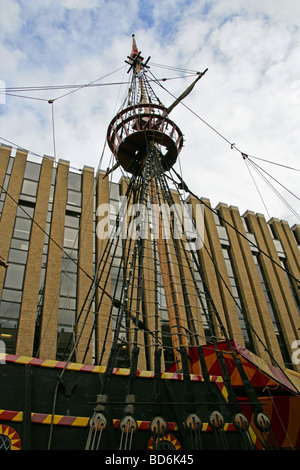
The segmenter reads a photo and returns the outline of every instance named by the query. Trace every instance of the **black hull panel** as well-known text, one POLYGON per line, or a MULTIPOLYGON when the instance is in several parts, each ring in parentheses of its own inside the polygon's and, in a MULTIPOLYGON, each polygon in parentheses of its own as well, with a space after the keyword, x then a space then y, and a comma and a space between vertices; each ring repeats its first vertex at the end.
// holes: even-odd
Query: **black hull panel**
MULTIPOLYGON (((66 369, 61 380, 58 378, 61 372, 59 367, 37 366, 31 364, 25 359, 24 363, 8 362, 0 366, 1 399, 0 404, 0 426, 8 433, 16 433, 11 441, 12 448, 43 450, 84 450, 88 436, 89 421, 94 409, 103 378, 103 372, 66 369)), ((161 389, 164 399, 163 406, 163 417, 168 423, 168 431, 163 444, 167 449, 180 450, 191 449, 191 444, 189 435, 183 424, 189 413, 189 405, 186 401, 185 385, 180 374, 165 374, 161 381, 161 389)), ((147 373, 140 373, 135 380, 135 394, 136 400, 134 417, 139 426, 132 439, 132 450, 151 450, 153 446, 152 434, 149 428, 154 415, 154 379, 147 373)), ((106 414, 108 424, 102 436, 100 448, 104 450, 119 450, 121 434, 119 423, 124 416, 125 398, 127 392, 129 379, 127 370, 115 370, 110 382, 106 414)), ((204 424, 201 433, 202 448, 209 450, 217 447, 214 433, 208 424, 209 418, 206 384, 198 377, 192 377, 191 391, 195 398, 196 409, 204 424)), ((231 411, 222 393, 223 383, 215 378, 212 383, 218 395, 221 410, 226 422, 224 430, 229 449, 240 449, 241 445, 239 435, 231 423, 231 411)))

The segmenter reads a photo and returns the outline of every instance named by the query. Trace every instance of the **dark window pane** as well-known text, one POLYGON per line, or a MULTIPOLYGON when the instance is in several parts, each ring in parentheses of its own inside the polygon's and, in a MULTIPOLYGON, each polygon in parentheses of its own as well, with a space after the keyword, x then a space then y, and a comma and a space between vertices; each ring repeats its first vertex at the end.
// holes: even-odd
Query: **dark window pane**
POLYGON ((10 264, 7 269, 6 271, 5 284, 4 284, 6 288, 9 288, 22 289, 24 274, 25 270, 25 266, 22 265, 10 264))
POLYGON ((41 165, 36 163, 27 161, 25 169, 24 178, 29 179, 36 181, 38 182, 40 173, 41 165))
POLYGON ((75 324, 75 311, 73 310, 61 310, 60 308, 59 313, 59 319, 58 321, 60 326, 70 326, 75 324))
MULTIPOLYGON (((73 347, 73 335, 72 330, 69 329, 71 328, 63 328, 58 332, 57 339, 57 346, 56 359, 59 360, 66 360, 68 357, 73 347)), ((75 361, 76 359, 73 355, 70 359, 71 361, 75 361)))
POLYGON ((3 319, 3 317, 9 319, 15 319, 19 318, 20 308, 20 303, 15 303, 11 302, 1 301, 0 308, 0 313, 1 323, 3 319))
POLYGON ((13 235, 14 238, 24 239, 25 240, 29 240, 30 236, 31 223, 32 223, 30 219, 17 218, 15 223, 15 227, 13 235))
POLYGON ((75 173, 70 172, 69 175, 68 184, 68 188, 70 188, 76 191, 81 191, 81 174, 75 173))
POLYGON ((23 203, 19 205, 17 210, 17 214, 16 214, 18 218, 24 218, 29 219, 33 217, 34 213, 34 204, 32 204, 28 203, 28 205, 23 203))
POLYGON ((29 243, 30 242, 19 239, 12 239, 11 244, 11 248, 16 248, 16 249, 28 251, 29 245, 29 243))
POLYGON ((66 214, 65 219, 65 226, 69 227, 78 228, 79 228, 80 221, 80 217, 74 216, 73 216, 66 214))
POLYGON ((2 296, 2 301, 17 302, 21 302, 22 294, 22 292, 17 290, 3 289, 2 296))
POLYGON ((12 249, 10 249, 8 260, 8 263, 12 262, 15 263, 26 264, 28 252, 27 251, 12 249))
POLYGON ((72 206, 76 206, 80 207, 81 205, 81 193, 76 191, 68 190, 67 204, 72 206))
POLYGON ((119 184, 117 183, 110 183, 110 198, 115 200, 119 200, 119 193, 120 189, 119 188, 119 184))
POLYGON ((68 248, 77 248, 78 246, 78 230, 72 228, 66 227, 65 226, 64 241, 64 246, 68 248))
POLYGON ((17 322, 12 320, 11 321, 0 319, 0 337, 3 342, 4 342, 5 352, 8 354, 15 354, 15 348, 17 333, 17 322))
POLYGON ((61 296, 59 300, 59 309, 62 310, 76 310, 76 300, 75 298, 63 297, 61 296))
POLYGON ((76 276, 72 276, 72 274, 70 273, 62 273, 61 280, 61 286, 60 291, 61 295, 75 297, 76 295, 76 276))
POLYGON ((26 195, 33 196, 35 197, 37 193, 38 183, 33 181, 28 180, 24 180, 23 183, 21 193, 26 195))

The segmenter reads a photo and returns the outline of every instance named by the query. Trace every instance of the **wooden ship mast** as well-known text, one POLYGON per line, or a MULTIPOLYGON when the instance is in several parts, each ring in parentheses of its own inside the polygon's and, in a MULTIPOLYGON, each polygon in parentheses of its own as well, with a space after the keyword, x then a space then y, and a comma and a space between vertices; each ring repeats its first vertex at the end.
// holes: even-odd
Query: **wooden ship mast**
MULTIPOLYGON (((167 172, 173 167, 183 146, 183 134, 169 116, 174 107, 191 92, 196 83, 207 71, 200 73, 190 87, 168 107, 164 106, 154 92, 149 77, 149 57, 145 62, 138 48, 133 34, 132 52, 125 62, 129 65, 128 73, 132 76, 126 104, 116 115, 108 126, 107 141, 116 161, 104 177, 120 167, 128 177, 126 196, 126 210, 135 203, 139 209, 139 224, 134 226, 136 231, 122 240, 124 272, 121 294, 117 298, 112 291, 112 305, 117 311, 112 345, 93 415, 90 421, 86 449, 100 449, 102 436, 109 426, 108 407, 110 400, 110 383, 117 357, 124 345, 120 333, 126 329, 125 339, 128 363, 130 370, 127 383, 127 391, 124 401, 123 416, 120 420, 120 449, 131 449, 134 435, 138 428, 135 390, 141 344, 139 337, 143 335, 154 358, 152 363, 154 372, 153 412, 150 427, 153 437, 154 448, 163 448, 164 436, 168 430, 163 408, 164 399, 161 384, 163 344, 159 321, 158 285, 163 290, 168 320, 175 372, 182 374, 184 391, 183 419, 184 427, 190 434, 190 449, 201 449, 202 418, 197 411, 197 403, 190 376, 189 345, 197 349, 206 392, 210 426, 215 430, 217 441, 222 443, 225 419, 209 376, 202 348, 207 338, 195 318, 202 310, 210 332, 211 343, 216 349, 217 356, 222 368, 229 398, 232 421, 240 434, 245 448, 252 449, 253 445, 249 432, 249 422, 242 412, 230 381, 222 353, 218 351, 214 329, 214 322, 228 342, 229 350, 244 383, 255 414, 255 421, 261 432, 267 434, 270 430, 270 420, 264 413, 239 359, 235 355, 223 324, 211 297, 208 302, 213 309, 213 320, 204 304, 195 273, 201 273, 197 255, 187 247, 187 240, 177 234, 183 232, 182 221, 177 213, 167 219, 171 223, 168 228, 161 207, 174 207, 176 199, 168 184, 167 172), (147 289, 153 289, 155 301, 147 305, 147 289), (150 223, 146 211, 150 204, 152 209, 150 223), (151 225, 150 237, 143 236, 151 225)), ((124 210, 121 206, 116 222, 116 233, 122 229, 124 210)), ((108 249, 112 254, 116 236, 108 244, 108 249)), ((209 295, 206 284, 204 286, 205 295, 209 295)))

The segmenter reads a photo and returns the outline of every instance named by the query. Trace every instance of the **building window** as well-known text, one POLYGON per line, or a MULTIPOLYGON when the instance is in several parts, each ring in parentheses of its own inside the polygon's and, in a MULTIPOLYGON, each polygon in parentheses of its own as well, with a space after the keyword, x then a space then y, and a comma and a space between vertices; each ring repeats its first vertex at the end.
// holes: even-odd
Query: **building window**
POLYGON ((0 339, 5 342, 5 349, 6 353, 11 354, 15 354, 15 347, 17 335, 17 330, 18 322, 20 311, 21 303, 17 302, 7 301, 1 300, 0 307, 0 339))
POLYGON ((32 217, 34 213, 34 205, 30 202, 20 203, 17 210, 13 235, 8 256, 8 266, 6 270, 0 307, 0 316, 1 334, 3 334, 7 352, 14 354, 15 350, 20 309, 22 298, 22 292, 25 273, 28 253, 32 222, 32 217))
POLYGON ((3 183, 1 190, 0 201, 0 219, 1 219, 4 203, 6 196, 6 191, 7 191, 11 173, 14 160, 14 157, 10 157, 7 168, 3 183))
MULTIPOLYGON (((13 263, 19 263, 26 264, 27 260, 28 252, 27 250, 15 249, 12 247, 9 252, 8 260, 8 264, 13 263)), ((28 246, 27 244, 26 247, 28 246)))
MULTIPOLYGON (((64 251, 62 256, 61 275, 60 293, 58 322, 57 341, 57 349, 56 358, 59 360, 65 360, 69 355, 74 345, 76 316, 77 302, 77 271, 78 245, 80 221, 79 214, 68 210, 65 217, 64 241, 63 246, 64 251)), ((76 360, 75 356, 70 360, 76 360)))
POLYGON ((260 261, 260 253, 253 253, 254 262, 255 262, 258 272, 264 294, 267 304, 272 321, 277 340, 280 348, 283 360, 286 366, 289 367, 291 366, 291 362, 290 358, 284 339, 281 327, 275 307, 272 297, 264 272, 262 265, 260 261))
POLYGON ((68 190, 67 201, 67 205, 79 207, 81 207, 81 194, 82 193, 71 190, 68 190))
POLYGON ((65 227, 64 236, 64 247, 67 248, 72 248, 77 249, 78 247, 78 229, 71 228, 69 227, 65 227))
POLYGON ((2 292, 2 298, 1 303, 2 301, 15 302, 21 302, 22 297, 22 293, 21 291, 5 288, 4 288, 2 292))
POLYGON ((29 219, 21 218, 17 218, 15 224, 15 226, 13 236, 15 238, 27 240, 29 240, 32 221, 29 219))
POLYGON ((226 246, 222 248, 224 258, 229 278, 232 294, 234 298, 236 306, 238 316, 244 340, 246 348, 251 351, 255 353, 253 341, 246 313, 240 292, 236 274, 235 273, 233 263, 231 259, 230 252, 230 248, 226 246))
POLYGON ((281 258, 280 260, 281 264, 285 271, 284 270, 287 280, 293 299, 299 315, 300 315, 300 304, 299 297, 297 293, 297 289, 294 284, 293 280, 289 275, 289 271, 288 264, 286 258, 281 258))
POLYGON ((68 188, 72 189, 79 192, 81 191, 81 173, 69 172, 68 183, 68 188))
POLYGON ((6 273, 4 285, 5 288, 10 288, 19 289, 21 290, 23 286, 24 275, 25 271, 25 267, 24 265, 14 264, 9 264, 8 268, 6 269, 6 273))
POLYGON ((28 161, 27 160, 24 175, 24 179, 27 179, 35 181, 39 181, 41 166, 40 164, 28 161))
POLYGON ((21 198, 23 194, 24 195, 35 197, 37 196, 38 183, 34 181, 26 180, 24 178, 21 192, 21 198))
POLYGON ((194 277, 198 292, 198 297, 200 308, 202 321, 205 337, 208 344, 212 341, 212 335, 214 338, 216 334, 211 309, 209 306, 210 302, 206 297, 203 280, 201 275, 199 271, 200 267, 199 265, 198 270, 196 266, 194 261, 193 263, 194 267, 194 277))
POLYGON ((33 218, 34 214, 35 205, 29 202, 23 202, 19 204, 16 215, 18 217, 30 219, 33 218))
POLYGON ((81 174, 77 173, 69 172, 68 186, 67 201, 67 209, 69 209, 77 212, 80 211, 81 207, 82 196, 81 191, 81 174))

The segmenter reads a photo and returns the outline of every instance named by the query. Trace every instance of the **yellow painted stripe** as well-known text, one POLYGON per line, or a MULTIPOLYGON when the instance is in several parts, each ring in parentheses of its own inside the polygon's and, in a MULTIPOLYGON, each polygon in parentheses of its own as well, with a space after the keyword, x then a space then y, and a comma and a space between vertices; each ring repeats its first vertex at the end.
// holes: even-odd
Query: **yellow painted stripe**
POLYGON ((30 362, 31 358, 30 358, 26 356, 22 356, 18 357, 15 361, 16 363, 27 364, 30 362))
POLYGON ((115 374, 118 375, 125 375, 125 376, 129 375, 130 371, 129 369, 121 368, 117 370, 116 370, 115 374))
POLYGON ((149 378, 147 377, 151 378, 153 375, 153 371, 142 371, 139 375, 139 377, 145 377, 149 378))
MULTIPOLYGON (((52 415, 47 415, 42 422, 44 424, 51 424, 52 420, 52 415)), ((53 423, 56 424, 57 424, 57 420, 55 415, 53 418, 53 423)), ((34 415, 33 413, 32 416, 34 415)))
POLYGON ((104 366, 95 366, 94 371, 93 369, 94 374, 95 372, 98 373, 104 373, 106 369, 106 367, 104 366))
POLYGON ((250 425, 249 428, 249 433, 253 443, 255 444, 257 440, 257 436, 254 431, 252 427, 250 425))
POLYGON ((72 426, 82 427, 86 427, 88 425, 89 419, 90 418, 81 417, 77 417, 72 424, 72 426))
POLYGON ((75 370, 80 371, 81 367, 82 369, 83 364, 75 363, 70 363, 69 365, 68 363, 67 369, 70 370, 75 370))
POLYGON ((58 362, 59 361, 47 359, 42 363, 42 366, 51 368, 55 368, 58 362))
POLYGON ((11 420, 17 422, 22 422, 23 420, 23 412, 20 412, 11 420))
MULTIPOLYGON (((66 367, 67 370, 81 371, 95 373, 104 373, 107 368, 104 366, 99 366, 87 365, 90 366, 90 370, 85 369, 86 364, 70 362, 66 367)), ((41 367, 55 368, 59 363, 61 369, 62 362, 57 360, 45 359, 39 364, 33 364, 34 366, 41 367)), ((183 380, 183 375, 179 373, 168 372, 164 372, 160 375, 162 379, 166 379, 168 380, 173 379, 181 381, 183 380)), ((21 364, 28 364, 36 358, 25 356, 18 356, 13 362, 21 364)), ((115 369, 113 373, 115 375, 119 375, 128 376, 130 373, 130 369, 126 368, 115 369)), ((153 371, 139 370, 137 375, 140 377, 153 378, 153 371)), ((199 374, 190 374, 191 380, 198 381, 204 381, 203 377, 199 374)), ((223 383, 223 378, 220 376, 210 376, 210 380, 219 383, 223 383)), ((4 354, 4 361, 6 356, 10 356, 8 354, 4 354)))

